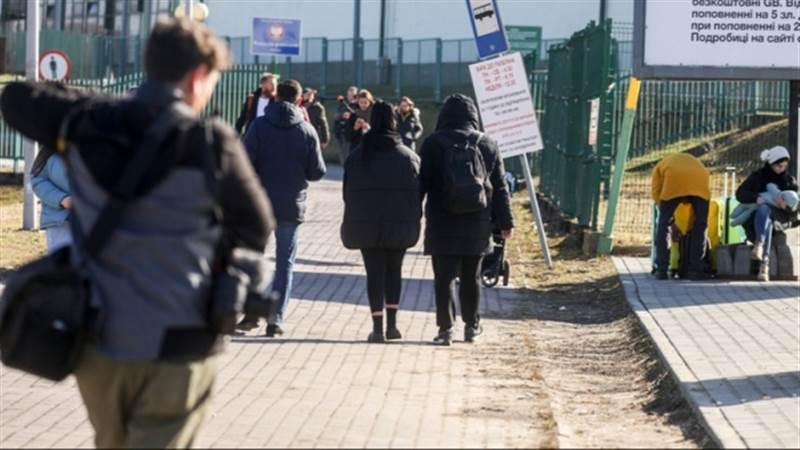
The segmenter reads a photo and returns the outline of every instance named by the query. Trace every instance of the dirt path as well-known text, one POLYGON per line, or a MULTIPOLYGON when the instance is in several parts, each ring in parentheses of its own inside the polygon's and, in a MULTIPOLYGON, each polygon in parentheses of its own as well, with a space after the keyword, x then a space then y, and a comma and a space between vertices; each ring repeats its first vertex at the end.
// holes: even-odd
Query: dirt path
POLYGON ((711 444, 680 395, 672 379, 658 360, 649 342, 629 308, 610 259, 588 258, 581 257, 575 236, 561 236, 549 239, 557 266, 552 272, 545 269, 530 220, 530 215, 521 203, 515 203, 515 217, 519 220, 518 232, 509 251, 515 285, 522 286, 531 300, 520 305, 516 314, 525 317, 531 338, 526 340, 535 376, 541 378, 550 401, 550 410, 557 429, 559 447, 703 447, 711 444))

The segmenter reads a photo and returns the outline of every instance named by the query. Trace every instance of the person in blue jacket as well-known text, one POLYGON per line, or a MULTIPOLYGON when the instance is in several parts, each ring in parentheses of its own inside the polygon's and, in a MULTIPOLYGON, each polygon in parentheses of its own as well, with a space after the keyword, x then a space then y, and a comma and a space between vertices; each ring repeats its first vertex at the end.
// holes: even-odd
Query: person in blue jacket
POLYGON ((72 203, 66 169, 63 159, 53 149, 45 148, 36 156, 32 170, 32 189, 42 203, 40 222, 40 228, 45 230, 48 254, 62 247, 70 245, 72 241, 70 227, 68 222, 72 203))
MULTIPOLYGON (((267 106, 264 116, 255 119, 244 137, 244 144, 252 164, 271 202, 278 223, 275 232, 276 243, 275 266, 272 293, 277 299, 276 309, 268 321, 266 337, 274 337, 283 334, 282 324, 291 295, 294 263, 298 246, 298 231, 305 218, 308 182, 320 180, 327 172, 316 130, 306 121, 304 111, 297 105, 303 88, 295 79, 279 83, 276 99, 267 106)), ((258 327, 258 317, 245 316, 238 326, 239 330, 249 330, 258 327)))

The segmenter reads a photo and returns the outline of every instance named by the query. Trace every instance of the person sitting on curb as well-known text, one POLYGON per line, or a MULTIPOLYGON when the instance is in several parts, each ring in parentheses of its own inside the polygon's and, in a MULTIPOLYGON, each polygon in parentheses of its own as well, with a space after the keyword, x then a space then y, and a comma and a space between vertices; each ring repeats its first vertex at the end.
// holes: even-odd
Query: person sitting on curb
POLYGON ((652 174, 652 197, 658 206, 659 213, 655 239, 656 259, 656 278, 660 280, 668 280, 669 260, 668 239, 669 223, 680 203, 691 203, 694 212, 695 220, 690 235, 689 280, 698 280, 706 278, 702 268, 702 261, 705 245, 710 195, 709 173, 700 160, 689 154, 677 153, 665 157, 655 167, 652 174))
POLYGON ((769 281, 769 261, 773 228, 785 229, 790 227, 793 218, 782 196, 775 199, 777 203, 774 207, 768 204, 760 194, 767 190, 768 184, 773 184, 781 191, 798 191, 797 180, 788 173, 788 169, 790 157, 788 150, 780 145, 764 151, 760 155, 764 165, 749 175, 736 191, 736 198, 741 203, 758 203, 758 208, 743 225, 749 241, 753 243, 752 259, 761 263, 758 274, 758 281, 769 281))
POLYGON ((789 190, 781 191, 775 183, 769 183, 765 192, 760 193, 756 203, 742 204, 738 205, 731 214, 730 221, 731 225, 742 225, 750 218, 753 213, 757 211, 760 205, 765 204, 773 207, 784 209, 791 211, 796 211, 800 200, 797 192, 789 190), (782 208, 781 205, 786 205, 782 208))

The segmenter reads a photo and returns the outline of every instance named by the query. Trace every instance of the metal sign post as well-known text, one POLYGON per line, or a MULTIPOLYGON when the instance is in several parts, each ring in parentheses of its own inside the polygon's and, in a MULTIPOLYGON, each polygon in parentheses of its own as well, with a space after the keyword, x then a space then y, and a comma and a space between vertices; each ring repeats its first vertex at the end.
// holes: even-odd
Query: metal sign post
MULTIPOLYGON (((38 205, 32 189, 32 177, 31 172, 38 150, 38 145, 35 141, 24 139, 24 159, 25 165, 24 178, 23 230, 36 230, 39 225, 38 205)), ((39 54, 40 6, 39 0, 28 1, 26 19, 27 26, 26 45, 26 79, 34 82, 38 80, 39 54)))
POLYGON ((531 209, 535 220, 537 231, 545 262, 548 268, 552 269, 553 265, 548 243, 546 233, 537 198, 529 165, 525 155, 519 156, 525 178, 531 205, 531 209))

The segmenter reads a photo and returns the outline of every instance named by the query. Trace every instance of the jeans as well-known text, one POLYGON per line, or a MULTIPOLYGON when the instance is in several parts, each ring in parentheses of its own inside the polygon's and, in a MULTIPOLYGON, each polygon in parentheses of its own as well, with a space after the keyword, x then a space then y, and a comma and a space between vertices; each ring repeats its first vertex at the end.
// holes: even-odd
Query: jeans
POLYGON ((47 254, 52 253, 60 248, 71 245, 72 241, 70 225, 67 221, 63 224, 45 229, 47 248, 47 254))
POLYGON ((437 310, 436 314, 437 324, 440 329, 451 329, 455 318, 455 303, 453 297, 453 287, 456 277, 460 278, 459 297, 463 322, 469 326, 474 326, 478 324, 480 319, 479 312, 480 297, 479 274, 482 256, 463 256, 444 255, 432 257, 434 273, 434 285, 437 310))
POLYGON ((756 235, 756 241, 762 243, 763 247, 763 261, 768 262, 770 251, 773 232, 773 221, 771 217, 771 207, 766 204, 761 204, 755 212, 754 224, 756 235))
POLYGON ((272 287, 273 296, 276 300, 275 310, 268 322, 271 325, 278 325, 282 324, 288 305, 291 294, 292 283, 293 279, 293 269, 297 251, 298 241, 298 233, 300 224, 291 222, 279 222, 275 231, 276 245, 275 263, 276 267, 272 287))
POLYGON ((709 202, 699 197, 690 196, 672 199, 660 202, 659 207, 659 215, 655 241, 656 253, 656 265, 659 272, 667 272, 669 268, 669 261, 668 238, 669 223, 679 205, 684 202, 690 203, 693 209, 695 220, 690 237, 691 243, 689 259, 689 270, 693 272, 701 272, 703 254, 705 247, 709 202))
POLYGON ((402 280, 402 266, 405 250, 375 249, 361 249, 367 275, 367 291, 371 312, 375 315, 383 311, 385 302, 387 308, 397 309, 400 303, 402 280))

